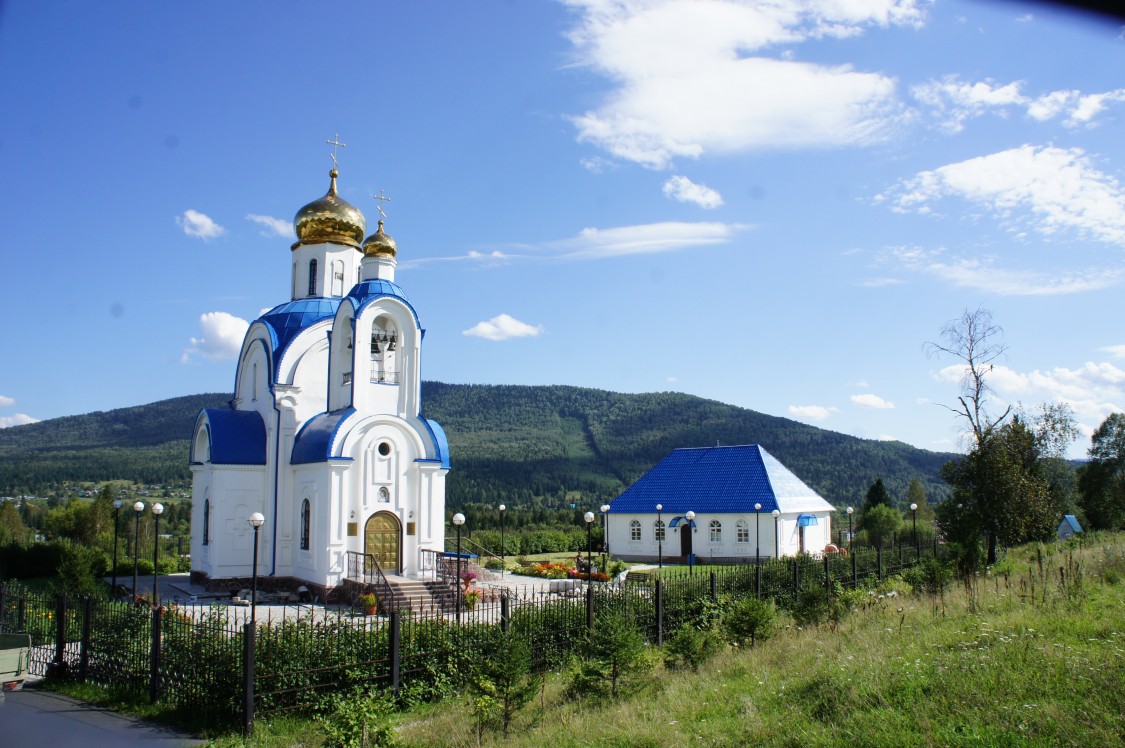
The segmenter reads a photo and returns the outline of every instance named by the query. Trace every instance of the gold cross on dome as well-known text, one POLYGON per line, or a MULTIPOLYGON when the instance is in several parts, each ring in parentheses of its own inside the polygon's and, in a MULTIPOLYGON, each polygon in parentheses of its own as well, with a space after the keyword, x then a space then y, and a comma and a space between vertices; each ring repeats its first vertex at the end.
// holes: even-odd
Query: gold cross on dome
POLYGON ((385 195, 384 190, 380 188, 380 194, 372 196, 374 200, 381 201, 377 205, 377 209, 383 220, 387 218, 382 206, 382 202, 388 202, 392 199, 386 196, 385 195))
POLYGON ((339 134, 336 133, 333 140, 326 140, 326 143, 333 146, 333 150, 331 156, 333 162, 334 168, 338 169, 337 152, 337 147, 347 147, 347 145, 338 141, 339 134))

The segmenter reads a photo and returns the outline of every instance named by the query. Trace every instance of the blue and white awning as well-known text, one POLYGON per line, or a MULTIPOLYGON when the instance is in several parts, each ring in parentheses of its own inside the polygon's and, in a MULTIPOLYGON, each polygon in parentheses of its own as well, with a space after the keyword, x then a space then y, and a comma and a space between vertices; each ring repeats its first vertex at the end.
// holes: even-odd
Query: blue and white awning
POLYGON ((813 515, 807 514, 802 514, 798 516, 797 523, 799 527, 818 526, 818 519, 813 515))

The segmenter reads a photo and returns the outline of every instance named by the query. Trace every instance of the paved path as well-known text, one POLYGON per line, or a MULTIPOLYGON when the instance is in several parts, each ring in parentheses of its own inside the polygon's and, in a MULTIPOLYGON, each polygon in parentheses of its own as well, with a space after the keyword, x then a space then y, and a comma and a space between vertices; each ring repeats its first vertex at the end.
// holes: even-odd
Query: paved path
POLYGON ((182 746, 203 746, 205 742, 173 729, 123 715, 55 693, 29 688, 6 693, 0 707, 0 743, 6 746, 49 746, 55 748, 178 748, 182 746))

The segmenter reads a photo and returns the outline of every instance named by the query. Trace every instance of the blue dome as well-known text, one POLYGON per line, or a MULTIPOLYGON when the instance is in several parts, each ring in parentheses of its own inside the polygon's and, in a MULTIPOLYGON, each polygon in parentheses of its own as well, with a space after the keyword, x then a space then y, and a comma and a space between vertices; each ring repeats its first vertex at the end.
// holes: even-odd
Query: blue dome
POLYGON ((379 298, 388 297, 394 297, 402 301, 413 314, 416 324, 421 324, 416 312, 401 287, 390 281, 378 279, 363 281, 357 284, 349 291, 347 298, 352 300, 357 316, 364 307, 379 298))
POLYGON ((274 345, 274 364, 275 368, 288 344, 303 330, 311 325, 334 316, 343 300, 339 298, 308 298, 291 301, 278 306, 261 316, 258 321, 265 323, 273 332, 275 338, 274 345))

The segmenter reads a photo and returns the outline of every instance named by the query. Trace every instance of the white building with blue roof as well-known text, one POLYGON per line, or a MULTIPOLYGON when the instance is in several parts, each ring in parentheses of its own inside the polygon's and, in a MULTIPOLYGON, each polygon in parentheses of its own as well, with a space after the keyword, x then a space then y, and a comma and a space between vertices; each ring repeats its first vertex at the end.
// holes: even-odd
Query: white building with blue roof
POLYGON ((247 520, 254 511, 265 516, 259 539, 258 570, 266 586, 284 588, 304 585, 322 594, 340 586, 361 553, 375 556, 385 573, 412 576, 420 572, 424 550, 444 551, 445 478, 450 466, 448 443, 441 427, 421 414, 421 353, 424 334, 416 311, 394 278, 398 247, 380 223, 377 232, 365 239, 366 223, 361 212, 338 196, 334 168, 328 193, 297 212, 294 223, 298 241, 291 248, 291 299, 261 315, 248 329, 238 358, 234 396, 228 409, 205 409, 198 415, 190 456, 193 479, 192 577, 215 587, 251 576, 253 532, 247 520))
POLYGON ((665 561, 671 563, 687 563, 691 555, 700 563, 713 560, 753 562, 758 557, 765 559, 804 553, 819 554, 831 541, 832 506, 759 445, 676 449, 610 503, 607 538, 610 555, 628 561, 665 561))

